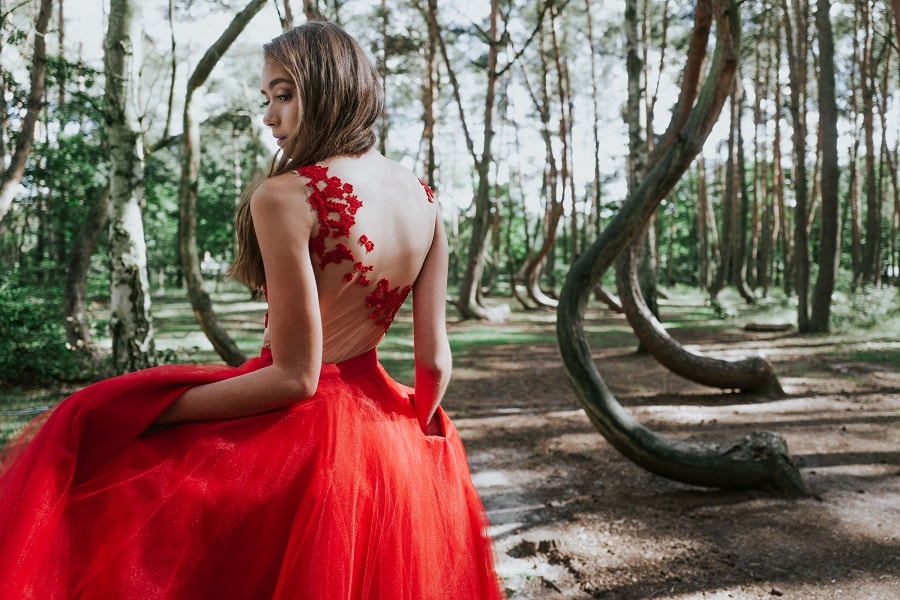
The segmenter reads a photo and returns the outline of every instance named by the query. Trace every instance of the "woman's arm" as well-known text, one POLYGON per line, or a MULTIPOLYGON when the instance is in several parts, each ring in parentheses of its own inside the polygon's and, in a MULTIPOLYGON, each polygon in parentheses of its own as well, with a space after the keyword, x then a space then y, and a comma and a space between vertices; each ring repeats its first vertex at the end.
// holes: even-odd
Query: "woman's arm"
POLYGON ((269 411, 311 396, 317 387, 322 357, 322 331, 316 284, 310 260, 308 245, 314 217, 303 196, 298 193, 297 174, 289 173, 264 181, 255 192, 251 200, 251 212, 265 267, 269 317, 269 331, 273 361, 272 365, 240 376, 190 389, 169 407, 156 422, 161 423, 240 417, 269 411))
POLYGON ((430 434, 439 433, 439 426, 431 420, 443 397, 450 379, 452 367, 452 358, 446 328, 446 300, 448 261, 448 245, 439 211, 436 216, 434 236, 431 247, 413 289, 414 354, 415 358, 415 407, 418 419, 424 431, 430 434))

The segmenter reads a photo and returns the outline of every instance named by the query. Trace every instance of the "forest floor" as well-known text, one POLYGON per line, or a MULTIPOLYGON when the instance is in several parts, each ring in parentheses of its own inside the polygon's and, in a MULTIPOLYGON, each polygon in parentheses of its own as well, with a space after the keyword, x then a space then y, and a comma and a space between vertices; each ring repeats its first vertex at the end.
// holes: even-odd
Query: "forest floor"
MULTIPOLYGON (((444 403, 466 443, 474 479, 489 513, 498 567, 511 600, 531 598, 804 599, 900 599, 900 339, 896 321, 874 330, 805 337, 795 333, 749 333, 742 328, 747 320, 737 317, 725 328, 709 326, 699 306, 662 303, 661 314, 678 320, 669 333, 687 347, 716 356, 738 356, 761 351, 773 364, 787 395, 776 399, 703 388, 668 372, 649 356, 635 353, 635 341, 623 316, 608 311, 594 313, 585 321, 599 370, 614 394, 636 419, 656 432, 675 438, 726 442, 757 430, 782 434, 814 497, 792 500, 773 490, 723 491, 680 484, 648 473, 627 460, 598 433, 579 406, 561 363, 555 342, 553 313, 512 314, 518 328, 533 341, 476 346, 455 353, 454 379, 444 403)), ((480 325, 459 322, 450 329, 457 339, 480 325)))
MULTIPOLYGON (((900 316, 886 319, 867 329, 840 328, 830 335, 800 336, 795 331, 756 334, 743 329, 747 322, 791 322, 796 318, 788 304, 745 307, 736 299, 717 314, 699 296, 681 295, 660 302, 660 313, 671 335, 689 348, 724 358, 762 352, 771 362, 787 395, 777 398, 729 393, 696 385, 664 370, 651 357, 635 353, 636 341, 624 317, 603 308, 592 308, 585 317, 585 329, 602 377, 629 413, 650 429, 673 438, 726 442, 756 431, 775 431, 783 436, 814 497, 793 500, 773 490, 726 491, 688 486, 648 473, 627 460, 598 433, 580 407, 559 359, 553 312, 508 310, 509 301, 493 300, 493 311, 505 318, 494 323, 452 322, 449 329, 454 352, 454 376, 444 402, 466 445, 474 480, 489 514, 498 568, 511 600, 538 599, 900 599, 900 316)), ((154 299, 157 345, 170 361, 217 361, 180 292, 154 299)), ((37 412, 84 384, 0 389, 0 438, 7 436, 37 412)), ((263 305, 228 291, 216 294, 219 318, 247 352, 259 347, 263 305)), ((378 353, 396 379, 411 384, 410 316, 404 309, 378 353)))

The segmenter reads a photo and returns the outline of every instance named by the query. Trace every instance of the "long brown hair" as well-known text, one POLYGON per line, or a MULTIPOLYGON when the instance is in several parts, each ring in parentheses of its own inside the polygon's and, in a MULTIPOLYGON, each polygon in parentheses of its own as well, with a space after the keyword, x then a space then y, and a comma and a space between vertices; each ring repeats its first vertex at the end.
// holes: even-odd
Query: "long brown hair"
MULTIPOLYGON (((291 75, 299 103, 300 117, 297 126, 271 161, 266 177, 277 175, 336 156, 357 156, 371 149, 375 142, 373 126, 383 111, 383 94, 376 69, 357 42, 339 26, 323 21, 314 21, 294 28, 263 45, 264 58, 278 63, 291 75)), ((229 271, 230 276, 256 291, 262 289, 265 279, 262 260, 250 213, 250 197, 264 177, 259 177, 245 189, 237 210, 235 222, 238 249, 235 261, 229 271)))

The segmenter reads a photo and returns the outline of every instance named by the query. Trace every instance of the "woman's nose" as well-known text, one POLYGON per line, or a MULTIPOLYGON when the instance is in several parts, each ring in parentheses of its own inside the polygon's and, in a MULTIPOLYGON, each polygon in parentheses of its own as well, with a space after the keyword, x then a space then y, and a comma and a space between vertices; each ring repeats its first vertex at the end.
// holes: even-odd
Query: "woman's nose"
POLYGON ((277 121, 270 105, 267 106, 262 119, 264 126, 271 127, 277 125, 277 121))

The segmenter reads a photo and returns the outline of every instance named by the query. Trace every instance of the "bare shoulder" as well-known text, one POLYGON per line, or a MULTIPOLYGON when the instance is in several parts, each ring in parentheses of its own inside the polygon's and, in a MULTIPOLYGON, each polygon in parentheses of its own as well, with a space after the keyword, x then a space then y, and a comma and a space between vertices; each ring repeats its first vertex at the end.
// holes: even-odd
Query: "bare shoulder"
POLYGON ((306 198, 308 189, 306 185, 307 179, 292 171, 288 172, 266 178, 262 180, 254 191, 253 197, 272 199, 297 197, 306 198))

